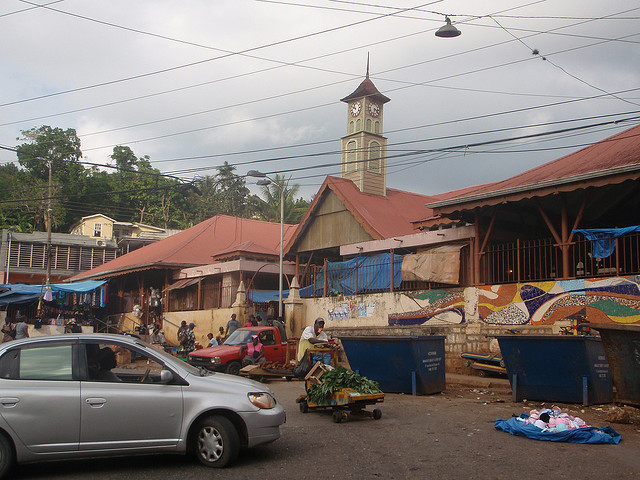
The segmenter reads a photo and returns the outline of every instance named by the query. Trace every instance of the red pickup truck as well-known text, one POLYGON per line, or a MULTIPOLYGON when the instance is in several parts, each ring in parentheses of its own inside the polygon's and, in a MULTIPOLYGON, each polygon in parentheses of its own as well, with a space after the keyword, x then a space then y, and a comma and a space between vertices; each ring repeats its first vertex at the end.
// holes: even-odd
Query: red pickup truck
POLYGON ((287 342, 283 342, 278 328, 271 326, 257 326, 255 327, 243 327, 235 330, 223 344, 194 351, 189 354, 188 363, 194 366, 231 374, 238 374, 242 366, 242 360, 247 354, 247 347, 253 335, 258 335, 259 340, 264 346, 265 358, 267 362, 286 363, 287 342))

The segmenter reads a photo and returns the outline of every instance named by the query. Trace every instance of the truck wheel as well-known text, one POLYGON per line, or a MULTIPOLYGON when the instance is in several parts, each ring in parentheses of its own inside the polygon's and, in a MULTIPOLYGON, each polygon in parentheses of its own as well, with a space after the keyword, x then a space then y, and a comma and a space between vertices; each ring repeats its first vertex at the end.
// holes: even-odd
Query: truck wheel
POLYGON ((239 362, 235 361, 231 362, 229 362, 226 368, 226 373, 232 375, 239 375, 239 373, 241 366, 239 362))
POLYGON ((199 461, 204 465, 209 467, 220 468, 227 466, 237 458, 240 448, 240 439, 238 433, 233 425, 227 418, 215 415, 204 418, 199 424, 193 436, 192 447, 199 461))

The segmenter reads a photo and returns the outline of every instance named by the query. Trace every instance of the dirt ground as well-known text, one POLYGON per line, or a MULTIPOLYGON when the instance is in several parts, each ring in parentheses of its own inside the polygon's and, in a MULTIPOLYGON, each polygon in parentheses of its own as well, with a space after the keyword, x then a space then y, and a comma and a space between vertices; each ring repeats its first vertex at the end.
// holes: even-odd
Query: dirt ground
POLYGON ((493 388, 455 384, 448 384, 445 392, 426 396, 387 394, 381 407, 383 415, 381 420, 359 419, 343 424, 333 424, 330 413, 312 412, 302 415, 291 400, 304 391, 302 382, 270 382, 270 386, 287 409, 288 419, 282 430, 283 436, 280 446, 302 460, 311 456, 312 470, 321 469, 326 475, 303 474, 297 477, 286 474, 282 478, 374 478, 399 479, 413 477, 435 479, 537 479, 545 477, 594 479, 611 478, 640 478, 640 424, 609 424, 606 417, 611 405, 585 407, 573 404, 557 404, 563 411, 582 417, 588 424, 600 427, 610 425, 623 436, 619 445, 586 445, 537 441, 514 436, 494 429, 494 421, 498 418, 506 418, 550 405, 542 402, 511 403, 511 391, 503 387, 493 388))

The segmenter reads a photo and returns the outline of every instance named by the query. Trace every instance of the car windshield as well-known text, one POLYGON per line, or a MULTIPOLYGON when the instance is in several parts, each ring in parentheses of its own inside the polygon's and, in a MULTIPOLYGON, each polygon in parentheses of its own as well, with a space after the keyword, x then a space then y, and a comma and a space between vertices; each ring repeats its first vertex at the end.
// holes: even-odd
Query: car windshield
POLYGON ((226 345, 241 345, 249 343, 251 341, 251 337, 258 334, 258 330, 241 330, 239 329, 234 331, 224 343, 226 345))

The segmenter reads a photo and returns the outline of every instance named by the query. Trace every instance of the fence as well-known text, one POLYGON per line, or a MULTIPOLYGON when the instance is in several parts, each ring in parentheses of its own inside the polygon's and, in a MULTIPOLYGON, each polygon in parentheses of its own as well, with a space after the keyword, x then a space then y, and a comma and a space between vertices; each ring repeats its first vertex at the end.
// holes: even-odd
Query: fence
POLYGON ((631 275, 640 273, 640 233, 631 233, 611 240, 614 251, 608 256, 600 259, 594 252, 594 243, 576 234, 568 250, 569 260, 569 272, 562 272, 562 251, 552 239, 542 239, 495 244, 489 245, 481 259, 481 281, 485 284, 497 284, 532 281, 542 281, 560 278, 580 278, 631 275))
MULTIPOLYGON (((301 296, 306 297, 315 297, 339 295, 351 295, 375 293, 394 291, 426 290, 453 286, 435 282, 417 281, 406 281, 402 279, 401 268, 403 255, 385 253, 376 255, 359 257, 343 262, 327 262, 323 265, 311 265, 301 278, 301 296), (324 289, 327 284, 326 295, 324 289)), ((460 265, 461 281, 465 281, 467 277, 468 263, 468 248, 464 247, 461 252, 461 261, 460 265)))

